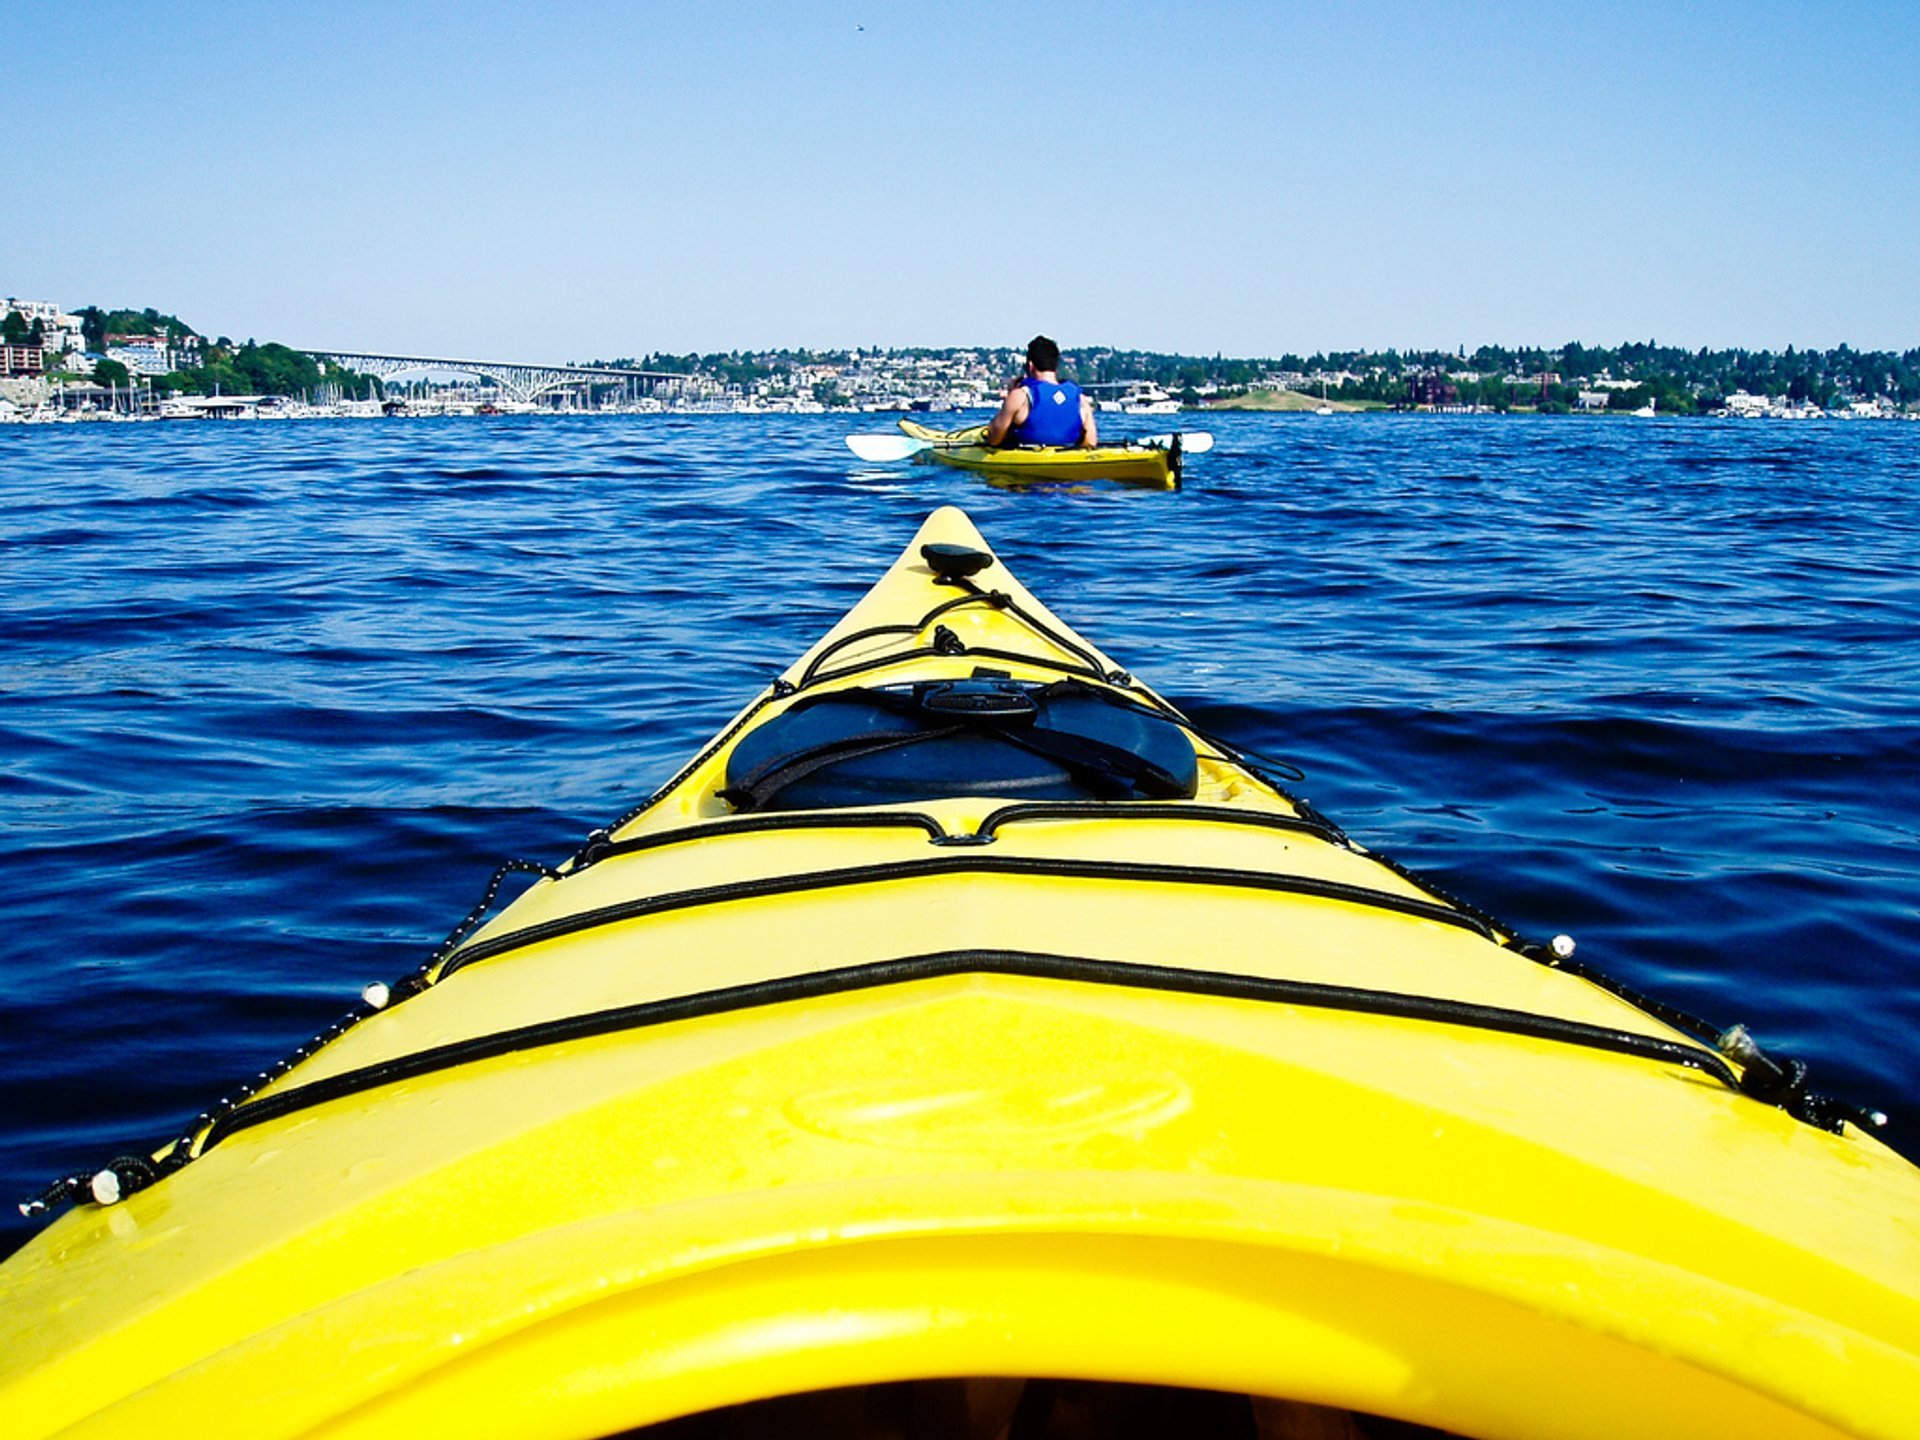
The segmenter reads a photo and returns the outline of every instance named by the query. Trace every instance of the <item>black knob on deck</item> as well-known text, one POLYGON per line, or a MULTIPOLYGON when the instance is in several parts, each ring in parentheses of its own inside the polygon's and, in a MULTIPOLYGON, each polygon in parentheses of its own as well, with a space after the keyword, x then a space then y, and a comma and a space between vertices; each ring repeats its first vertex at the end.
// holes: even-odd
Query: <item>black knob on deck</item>
POLYGON ((977 573, 993 563, 994 557, 988 552, 957 544, 934 542, 921 546, 921 554, 941 581, 954 582, 977 573))

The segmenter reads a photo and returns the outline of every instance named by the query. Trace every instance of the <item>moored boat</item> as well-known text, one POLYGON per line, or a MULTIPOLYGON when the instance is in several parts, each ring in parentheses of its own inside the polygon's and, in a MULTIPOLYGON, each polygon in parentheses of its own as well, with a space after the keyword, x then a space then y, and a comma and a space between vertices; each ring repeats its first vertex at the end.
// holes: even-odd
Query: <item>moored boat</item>
POLYGON ((0 1268, 0 1407, 9 1435, 608 1436, 667 1421, 681 1434, 755 1434, 840 1423, 851 1433, 1067 1435, 1090 1418, 1153 1415, 1190 1434, 1384 1437, 1411 1423, 1465 1436, 1912 1435, 1920 1379, 1920 1172, 1872 1136, 1870 1118, 1809 1091, 1803 1070, 1590 973, 1564 943, 1534 941, 1359 846, 1289 790, 1285 773, 1204 732, 1026 591, 959 510, 938 510, 870 594, 656 792, 337 1028, 162 1144, 56 1186, 50 1226, 0 1268))

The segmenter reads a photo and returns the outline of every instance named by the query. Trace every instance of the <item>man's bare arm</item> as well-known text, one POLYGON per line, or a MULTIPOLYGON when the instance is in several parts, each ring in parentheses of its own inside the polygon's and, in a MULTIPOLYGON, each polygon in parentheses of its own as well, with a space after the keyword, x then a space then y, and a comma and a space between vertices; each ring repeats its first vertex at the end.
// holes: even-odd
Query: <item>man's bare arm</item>
POLYGON ((1000 447, 1006 444, 1014 428, 1024 421, 1031 404, 1030 393, 1019 379, 1010 384, 999 410, 987 428, 986 443, 992 447, 1000 447))

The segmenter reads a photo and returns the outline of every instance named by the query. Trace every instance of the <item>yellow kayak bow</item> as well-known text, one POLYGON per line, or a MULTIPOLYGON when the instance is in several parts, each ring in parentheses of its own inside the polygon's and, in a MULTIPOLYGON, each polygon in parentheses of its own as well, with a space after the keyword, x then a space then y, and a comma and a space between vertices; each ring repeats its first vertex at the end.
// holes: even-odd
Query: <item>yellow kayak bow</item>
POLYGON ((938 510, 870 594, 657 794, 337 1030, 172 1143, 64 1188, 75 1203, 0 1268, 0 1411, 8 1437, 602 1437, 685 1416, 673 1434, 766 1434, 838 1423, 854 1434, 1064 1435, 1105 1414, 1201 1434, 1379 1437, 1408 1422, 1466 1436, 1915 1436, 1920 1424, 1920 1172, 1760 1053, 1629 995, 1352 843, 1257 762, 1206 736, 1023 589, 959 510, 938 510))

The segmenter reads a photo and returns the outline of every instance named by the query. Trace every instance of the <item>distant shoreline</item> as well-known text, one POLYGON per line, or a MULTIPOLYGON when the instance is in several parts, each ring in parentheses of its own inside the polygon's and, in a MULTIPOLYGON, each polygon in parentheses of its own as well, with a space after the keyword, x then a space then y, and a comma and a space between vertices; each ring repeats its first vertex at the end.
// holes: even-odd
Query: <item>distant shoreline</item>
MULTIPOLYGON (((0 354, 0 420, 66 418, 71 410, 182 414, 202 408, 312 414, 548 409, 570 412, 656 409, 674 413, 885 413, 893 408, 936 413, 997 406, 1023 356, 1007 347, 764 351, 648 356, 562 365, 294 349, 283 344, 206 337, 158 309, 65 311, 50 302, 8 300, 8 342, 0 354)), ((1104 413, 1601 413, 1624 417, 1920 418, 1920 346, 1902 352, 1691 350, 1649 342, 1597 348, 1570 342, 1554 348, 1482 346, 1473 352, 1355 351, 1260 359, 1194 356, 1093 346, 1066 349, 1061 373, 1093 396, 1104 413)))
POLYGON ((1391 408, 1382 402, 1349 402, 1327 399, 1292 390, 1255 388, 1244 395, 1213 401, 1199 408, 1205 411, 1244 411, 1268 413, 1316 412, 1323 407, 1335 413, 1348 413, 1385 410, 1391 408))

